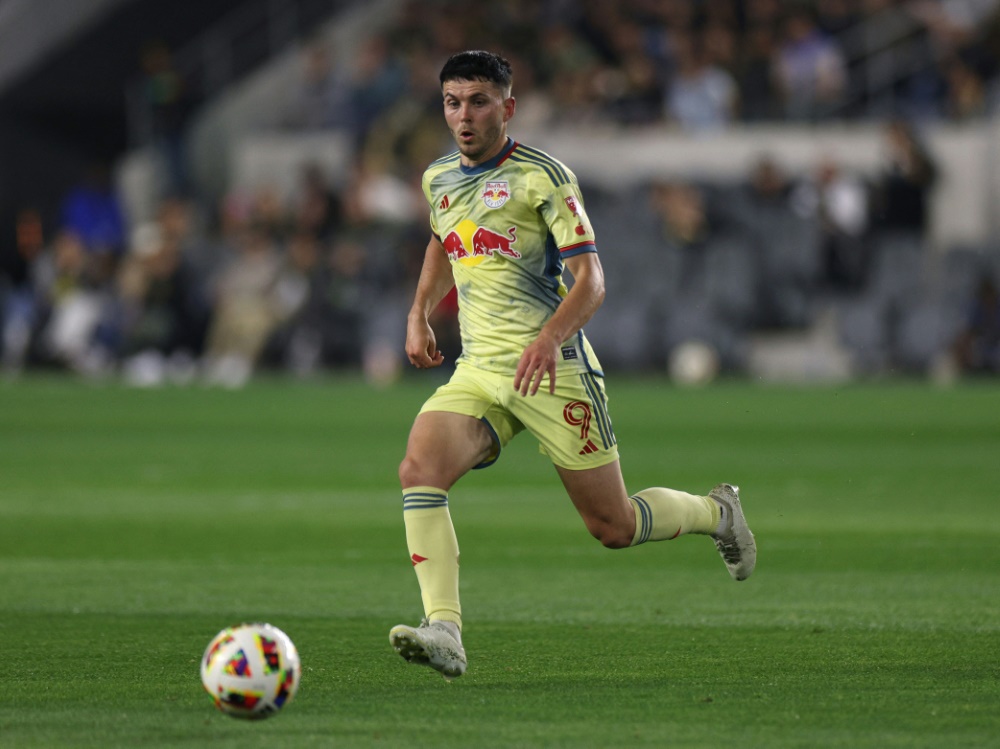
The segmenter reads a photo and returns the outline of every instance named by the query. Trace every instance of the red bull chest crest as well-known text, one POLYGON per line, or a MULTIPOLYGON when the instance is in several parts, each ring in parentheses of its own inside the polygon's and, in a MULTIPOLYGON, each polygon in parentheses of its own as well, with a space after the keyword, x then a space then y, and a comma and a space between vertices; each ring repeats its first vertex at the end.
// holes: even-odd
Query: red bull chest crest
POLYGON ((482 196, 485 205, 490 208, 494 209, 502 207, 510 197, 509 183, 505 180, 501 181, 486 181, 482 196))
POLYGON ((506 235, 494 231, 486 227, 479 226, 469 219, 464 219, 443 238, 442 242, 451 260, 470 267, 478 265, 488 259, 498 257, 521 259, 521 253, 514 248, 516 241, 516 227, 512 226, 507 229, 506 235))

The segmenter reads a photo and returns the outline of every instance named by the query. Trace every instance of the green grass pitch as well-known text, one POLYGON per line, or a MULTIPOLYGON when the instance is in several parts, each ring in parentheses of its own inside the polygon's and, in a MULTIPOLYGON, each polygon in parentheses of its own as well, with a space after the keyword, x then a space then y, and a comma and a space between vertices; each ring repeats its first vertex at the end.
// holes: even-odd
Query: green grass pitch
POLYGON ((415 375, 389 390, 374 390, 351 378, 309 383, 263 380, 237 392, 197 388, 144 391, 51 378, 0 385, 0 748, 17 747, 433 747, 998 747, 1000 736, 1000 388, 982 383, 941 390, 915 383, 793 389, 726 383, 698 390, 679 390, 660 381, 610 378, 610 404, 629 488, 663 485, 702 492, 721 480, 738 483, 759 548, 758 571, 745 583, 732 582, 709 539, 695 537, 609 552, 588 536, 531 435, 521 435, 493 468, 468 475, 450 495, 460 542, 469 673, 451 685, 429 670, 407 666, 387 645, 389 627, 420 618, 418 590, 405 547, 396 469, 413 415, 439 379, 415 375), (218 713, 201 689, 197 668, 204 647, 219 628, 246 620, 267 620, 289 633, 303 656, 302 689, 284 713, 264 722, 245 724, 218 713))

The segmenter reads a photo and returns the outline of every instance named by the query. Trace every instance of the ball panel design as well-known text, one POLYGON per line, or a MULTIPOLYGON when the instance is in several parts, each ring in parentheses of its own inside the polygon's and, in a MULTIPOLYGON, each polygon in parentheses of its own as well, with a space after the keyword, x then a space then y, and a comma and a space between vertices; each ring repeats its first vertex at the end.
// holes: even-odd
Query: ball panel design
POLYGON ((252 623, 227 628, 218 633, 208 645, 201 661, 201 677, 203 685, 218 709, 230 716, 247 719, 265 718, 279 711, 293 699, 297 691, 301 675, 301 664, 295 646, 284 632, 270 624, 252 623))

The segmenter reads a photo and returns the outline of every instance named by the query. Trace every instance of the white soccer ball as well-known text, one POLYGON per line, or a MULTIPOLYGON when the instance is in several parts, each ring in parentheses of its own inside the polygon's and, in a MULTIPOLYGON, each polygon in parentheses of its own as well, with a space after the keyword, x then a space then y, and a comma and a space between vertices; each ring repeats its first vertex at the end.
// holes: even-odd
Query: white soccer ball
POLYGON ((696 386, 708 384, 718 375, 720 368, 720 361, 718 353, 714 347, 704 342, 696 340, 690 340, 682 343, 673 348, 669 355, 668 366, 669 375, 676 384, 687 386, 696 386))
POLYGON ((296 648, 288 636, 278 628, 266 623, 250 623, 227 628, 218 633, 209 644, 201 660, 201 679, 204 687, 220 710, 230 716, 247 719, 262 719, 277 713, 292 700, 298 689, 301 673, 300 659, 296 648))

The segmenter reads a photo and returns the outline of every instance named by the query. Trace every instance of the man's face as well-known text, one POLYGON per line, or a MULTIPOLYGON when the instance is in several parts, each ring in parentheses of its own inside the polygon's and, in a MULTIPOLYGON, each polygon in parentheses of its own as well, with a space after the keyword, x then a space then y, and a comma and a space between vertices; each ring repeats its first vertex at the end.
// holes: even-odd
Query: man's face
POLYGON ((444 103, 445 119, 462 155, 462 162, 467 166, 474 166, 484 162, 498 154, 506 140, 506 124, 513 115, 515 106, 514 98, 506 96, 499 86, 490 82, 478 81, 452 80, 445 82, 442 88, 444 103))

